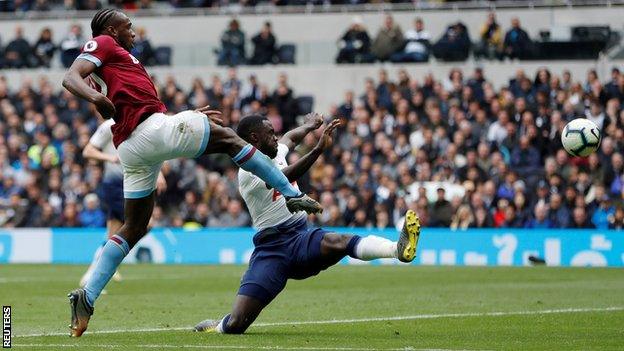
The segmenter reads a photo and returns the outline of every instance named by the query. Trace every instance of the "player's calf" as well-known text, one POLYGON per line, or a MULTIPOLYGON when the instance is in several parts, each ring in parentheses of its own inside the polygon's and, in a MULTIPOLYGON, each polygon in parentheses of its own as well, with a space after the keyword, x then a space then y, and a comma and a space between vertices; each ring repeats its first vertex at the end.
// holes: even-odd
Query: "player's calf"
POLYGON ((420 220, 414 211, 410 210, 406 214, 404 226, 399 236, 399 240, 395 242, 385 238, 373 235, 363 237, 355 236, 351 237, 347 245, 347 255, 364 261, 382 258, 396 258, 403 262, 410 262, 415 258, 418 241, 420 233, 420 220))
POLYGON ((349 244, 352 240, 359 238, 351 235, 342 235, 335 233, 326 233, 321 241, 321 254, 324 256, 334 256, 341 255, 343 256, 348 254, 348 250, 349 244))

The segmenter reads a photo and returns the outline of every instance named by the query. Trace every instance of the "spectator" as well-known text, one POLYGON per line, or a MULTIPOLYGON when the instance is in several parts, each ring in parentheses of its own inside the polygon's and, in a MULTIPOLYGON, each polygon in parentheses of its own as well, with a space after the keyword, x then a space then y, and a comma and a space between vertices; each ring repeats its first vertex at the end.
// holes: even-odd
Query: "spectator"
POLYGON ((404 38, 400 26, 396 25, 392 16, 388 14, 384 19, 384 24, 378 33, 372 45, 371 51, 377 60, 384 62, 388 60, 393 54, 398 52, 404 46, 404 38))
POLYGON ((230 200, 227 205, 227 212, 220 216, 218 220, 218 226, 223 227, 242 227, 250 225, 250 218, 249 214, 243 211, 242 204, 240 200, 230 200))
POLYGON ((610 203, 610 198, 605 193, 602 197, 599 202, 599 206, 594 212, 591 218, 591 222, 595 228, 600 229, 608 229, 613 217, 615 216, 616 210, 610 203))
POLYGON ((38 65, 43 67, 49 68, 51 64, 51 61, 57 48, 56 47, 52 40, 52 31, 47 27, 42 30, 39 38, 35 44, 33 49, 36 57, 38 61, 38 65))
POLYGON ((505 208, 505 216, 504 221, 501 226, 501 227, 506 228, 522 228, 524 225, 524 221, 522 217, 518 217, 518 215, 515 206, 515 205, 511 204, 505 208))
POLYGON ((12 228, 22 227, 25 225, 28 218, 27 209, 27 201, 23 200, 19 194, 15 193, 10 196, 10 202, 9 207, 5 214, 5 222, 1 224, 3 227, 12 228))
POLYGON ((474 217, 472 211, 468 205, 463 205, 458 208, 456 213, 453 217, 453 219, 450 225, 450 229, 457 229, 464 230, 474 226, 474 217))
POLYGON ((519 174, 525 177, 529 176, 535 172, 540 167, 541 161, 539 151, 532 145, 528 136, 521 136, 519 142, 513 149, 511 157, 511 164, 519 174))
POLYGON ((286 73, 280 73, 278 77, 278 86, 274 92, 272 97, 272 101, 275 105, 279 114, 278 118, 282 121, 283 130, 287 130, 291 129, 295 122, 295 118, 298 113, 298 108, 294 96, 293 91, 288 84, 288 79, 286 73))
POLYGON ((447 200, 445 198, 446 193, 444 188, 437 188, 437 200, 432 204, 431 209, 430 226, 435 227, 448 227, 451 223, 453 214, 453 210, 450 202, 447 200))
POLYGON ((375 58, 371 53, 371 43, 370 38, 363 24, 363 22, 360 16, 355 16, 350 27, 338 42, 339 52, 335 62, 339 64, 344 63, 369 63, 374 62, 375 58))
POLYGON ((390 56, 390 61, 395 62, 427 62, 429 59, 430 41, 431 37, 428 31, 424 30, 424 24, 422 18, 416 18, 414 22, 414 28, 405 32, 405 46, 401 52, 398 52, 390 56))
POLYGON ((30 45, 23 37, 23 28, 20 26, 16 26, 15 31, 15 38, 7 44, 4 53, 4 62, 6 67, 11 68, 25 68, 34 66, 32 49, 30 45))
POLYGON ((245 36, 244 32, 240 30, 239 22, 235 19, 233 19, 229 22, 228 29, 221 35, 221 50, 219 54, 218 65, 236 66, 245 63, 246 59, 245 52, 245 36))
POLYGON ((621 230, 624 229, 624 210, 621 206, 617 206, 619 207, 616 207, 615 212, 613 216, 609 218, 609 229, 621 230))
POLYGON ((271 63, 277 63, 277 56, 276 39, 272 32, 272 28, 271 23, 267 21, 264 24, 260 32, 252 38, 252 42, 254 45, 254 51, 249 63, 253 65, 263 65, 271 63))
POLYGON ((84 209, 80 212, 79 217, 80 224, 84 227, 105 227, 106 223, 106 216, 103 211, 99 207, 99 200, 96 194, 91 193, 85 196, 84 203, 84 209))
POLYGON ((470 51, 471 43, 466 26, 462 22, 458 22, 449 26, 443 35, 433 47, 433 52, 436 58, 446 61, 462 61, 468 58, 470 51))
POLYGON ((570 228, 580 229, 595 228, 595 226, 588 220, 587 215, 585 208, 581 207, 576 207, 575 209, 574 207, 572 221, 570 228))
POLYGON ((136 31, 136 36, 134 46, 131 51, 132 55, 136 58, 145 66, 151 66, 156 64, 156 58, 150 42, 147 36, 146 31, 144 27, 139 27, 136 31))
POLYGON ((533 49, 533 44, 528 34, 520 26, 520 20, 515 16, 511 21, 512 28, 506 33, 504 40, 504 54, 508 57, 512 59, 518 58, 523 59, 531 58, 533 55, 532 51, 533 49))
POLYGON ((62 223, 61 221, 63 227, 80 227, 83 225, 79 220, 77 207, 75 202, 71 201, 66 203, 65 207, 63 208, 62 219, 62 223))
POLYGON ((570 212, 567 207, 563 202, 562 196, 558 193, 554 193, 550 195, 549 210, 549 218, 555 228, 568 228, 570 221, 570 212))
POLYGON ((82 32, 82 28, 79 24, 75 24, 70 27, 70 30, 67 36, 60 42, 61 60, 63 66, 67 68, 70 67, 73 62, 80 53, 82 46, 87 42, 83 36, 82 32))
POLYGON ((36 144, 32 145, 28 150, 28 156, 33 167, 35 169, 42 167, 45 169, 49 169, 59 164, 59 155, 56 149, 50 142, 51 136, 46 130, 41 130, 36 133, 36 144))
POLYGON ((503 46, 502 29, 496 20, 496 16, 495 12, 489 12, 486 21, 482 26, 480 30, 480 41, 476 50, 475 51, 475 56, 480 57, 484 57, 490 59, 501 59, 502 57, 503 46))
POLYGON ((608 127, 611 121, 609 118, 607 118, 603 110, 602 105, 600 101, 596 99, 591 99, 589 109, 587 109, 585 113, 585 117, 596 124, 601 132, 608 127))
POLYGON ((605 89, 608 95, 613 98, 618 98, 622 101, 620 94, 619 84, 620 76, 622 76, 619 69, 617 67, 613 67, 611 71, 611 81, 610 81, 605 85, 605 89))
POLYGON ((534 217, 526 223, 525 228, 534 229, 546 229, 554 227, 552 223, 548 217, 547 218, 548 212, 547 204, 539 203, 535 206, 534 217))

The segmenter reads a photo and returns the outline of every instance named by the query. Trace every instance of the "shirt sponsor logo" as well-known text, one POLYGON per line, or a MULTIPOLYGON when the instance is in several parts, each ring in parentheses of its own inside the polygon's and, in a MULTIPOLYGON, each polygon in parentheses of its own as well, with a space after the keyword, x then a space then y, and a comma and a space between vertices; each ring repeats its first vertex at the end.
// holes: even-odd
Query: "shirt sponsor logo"
POLYGON ((129 55, 131 59, 134 64, 138 64, 140 63, 138 59, 137 59, 131 54, 129 54, 129 55))
POLYGON ((92 52, 96 50, 98 46, 97 42, 93 40, 89 40, 84 46, 83 51, 86 52, 92 52))

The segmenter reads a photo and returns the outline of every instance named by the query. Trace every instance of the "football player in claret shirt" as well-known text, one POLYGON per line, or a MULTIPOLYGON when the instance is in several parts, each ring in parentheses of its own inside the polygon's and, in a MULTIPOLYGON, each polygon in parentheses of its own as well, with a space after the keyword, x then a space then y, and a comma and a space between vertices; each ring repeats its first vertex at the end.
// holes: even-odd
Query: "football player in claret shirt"
POLYGON ((295 188, 268 157, 236 135, 234 131, 221 125, 220 112, 212 110, 207 106, 193 111, 184 111, 174 115, 165 115, 166 108, 158 98, 154 85, 141 63, 130 54, 135 36, 130 19, 123 12, 113 9, 103 9, 96 13, 91 22, 93 38, 84 45, 82 52, 70 67, 63 80, 63 86, 75 95, 95 105, 99 113, 105 118, 113 118, 116 123, 112 126, 113 142, 118 152, 123 171, 124 207, 124 223, 119 232, 108 240, 94 269, 84 288, 76 289, 69 293, 71 312, 70 336, 79 337, 86 330, 97 298, 131 248, 147 233, 148 225, 154 206, 154 192, 159 171, 164 161, 180 157, 194 158, 206 154, 227 153, 238 166, 256 175, 286 197, 289 211, 296 212, 302 210, 311 213, 323 211, 320 204, 295 188))

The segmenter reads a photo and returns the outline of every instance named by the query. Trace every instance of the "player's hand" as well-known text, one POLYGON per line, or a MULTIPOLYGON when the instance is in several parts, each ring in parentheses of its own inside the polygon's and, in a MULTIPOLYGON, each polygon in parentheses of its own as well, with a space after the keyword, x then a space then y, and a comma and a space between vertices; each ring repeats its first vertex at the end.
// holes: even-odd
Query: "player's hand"
POLYGON ((339 126, 340 126, 341 122, 339 119, 333 119, 325 129, 318 142, 316 147, 321 150, 324 150, 328 148, 332 144, 333 140, 333 133, 335 129, 339 126))
POLYGON ((120 163, 120 160, 118 156, 116 155, 110 155, 110 157, 109 162, 114 163, 120 163))
POLYGON ((315 112, 313 112, 306 115, 303 123, 309 126, 315 130, 319 128, 320 128, 324 121, 322 115, 315 112))
POLYGON ((106 96, 102 94, 98 94, 93 102, 97 109, 97 110, 103 118, 108 119, 113 118, 116 112, 115 106, 113 104, 106 96))
POLYGON ((201 113, 205 115, 209 118, 209 120, 218 125, 222 126, 224 125, 224 121, 221 117, 222 113, 219 111, 210 109, 210 105, 206 105, 206 106, 196 109, 195 112, 197 112, 201 113))
POLYGON ((159 195, 163 193, 167 190, 167 185, 166 180, 162 172, 159 172, 157 179, 156 185, 156 189, 157 195, 159 195))

